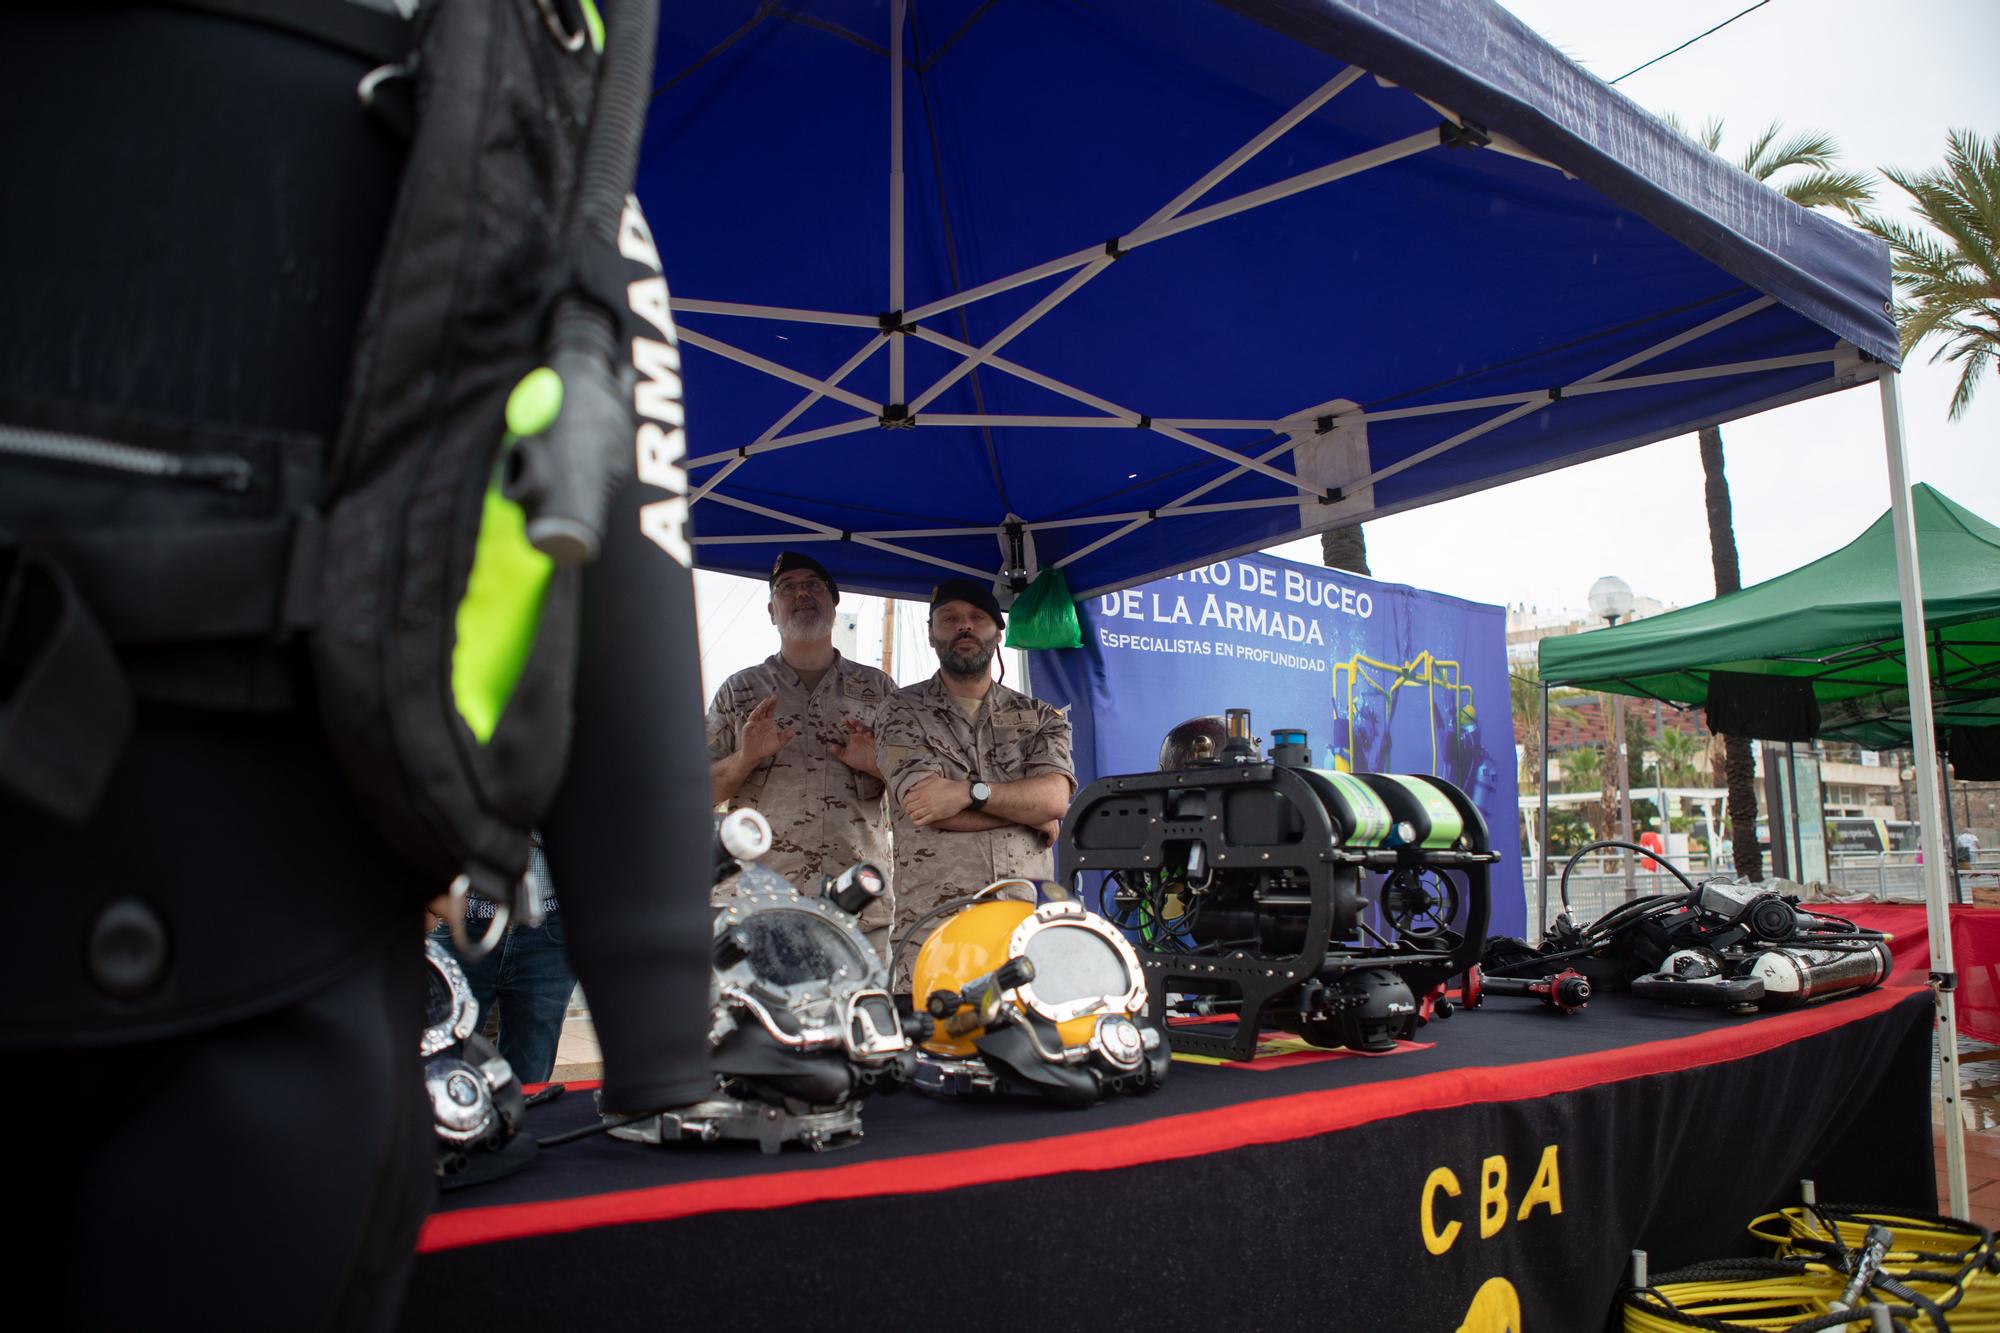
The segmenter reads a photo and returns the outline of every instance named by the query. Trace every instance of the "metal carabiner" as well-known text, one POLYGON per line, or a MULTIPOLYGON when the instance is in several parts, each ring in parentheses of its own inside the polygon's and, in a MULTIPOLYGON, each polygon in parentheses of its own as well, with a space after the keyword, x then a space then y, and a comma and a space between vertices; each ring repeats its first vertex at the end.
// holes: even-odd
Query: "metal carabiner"
POLYGON ((511 903, 496 901, 494 917, 486 930, 476 943, 469 940, 466 932, 465 907, 470 888, 469 876, 461 873, 453 879, 449 888, 450 908, 446 919, 454 947, 465 961, 475 961, 485 958, 503 938, 512 918, 513 910, 511 903))

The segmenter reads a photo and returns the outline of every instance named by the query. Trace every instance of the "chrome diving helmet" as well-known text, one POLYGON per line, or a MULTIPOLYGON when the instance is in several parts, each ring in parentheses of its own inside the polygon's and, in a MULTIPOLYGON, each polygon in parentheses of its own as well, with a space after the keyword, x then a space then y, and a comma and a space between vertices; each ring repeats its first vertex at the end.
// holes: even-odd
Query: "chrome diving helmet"
POLYGON ((517 1137, 526 1116, 526 1098, 514 1070, 477 1029, 478 1007, 469 983, 455 958, 439 941, 426 938, 425 945, 427 991, 425 1025, 421 1040, 425 1087, 432 1113, 436 1145, 435 1170, 445 1188, 491 1179, 517 1169, 535 1154, 534 1139, 517 1137))
POLYGON ((816 1150, 848 1145, 861 1137, 858 1099, 876 1091, 894 1091, 912 1078, 915 1060, 911 1038, 929 1024, 902 1020, 887 989, 887 968, 857 925, 857 914, 884 894, 887 881, 877 868, 864 864, 852 868, 811 896, 753 860, 770 846, 769 824, 755 810, 743 809, 724 816, 718 827, 718 881, 734 876, 734 896, 716 911, 712 937, 710 1063, 717 1080, 714 1094, 698 1104, 615 1128, 616 1137, 658 1143, 684 1139, 751 1138, 773 1153, 787 1142, 802 1142, 816 1150))

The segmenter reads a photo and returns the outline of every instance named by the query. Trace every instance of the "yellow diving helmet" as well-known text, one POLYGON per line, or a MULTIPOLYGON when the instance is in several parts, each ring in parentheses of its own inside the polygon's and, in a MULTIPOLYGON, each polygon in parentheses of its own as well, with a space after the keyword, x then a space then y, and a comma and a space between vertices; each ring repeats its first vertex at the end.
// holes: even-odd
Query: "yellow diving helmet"
POLYGON ((920 1048, 916 1087, 939 1093, 1012 1091, 1034 1093, 1074 1106, 1090 1105, 1109 1092, 1147 1092, 1161 1083, 1171 1062, 1169 1046, 1148 1016, 1146 984, 1136 953, 1120 932, 1105 919, 1066 899, 1039 904, 992 896, 1005 891, 1037 890, 1028 880, 995 882, 935 929, 917 953, 913 968, 912 1002, 937 1022, 920 1048))

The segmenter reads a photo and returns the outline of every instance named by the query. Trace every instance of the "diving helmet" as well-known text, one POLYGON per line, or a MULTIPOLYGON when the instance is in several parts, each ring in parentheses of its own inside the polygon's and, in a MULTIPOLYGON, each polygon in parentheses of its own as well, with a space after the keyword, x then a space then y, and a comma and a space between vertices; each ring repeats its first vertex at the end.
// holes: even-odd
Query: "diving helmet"
POLYGON ((1258 739, 1250 732, 1250 715, 1247 709, 1229 709, 1226 715, 1203 715, 1187 719, 1168 731, 1162 741, 1158 767, 1163 771, 1177 771, 1226 762, 1257 762, 1258 739))
POLYGON ((718 828, 717 878, 734 877, 734 894, 716 911, 712 937, 710 1064, 717 1078, 715 1092, 700 1103, 613 1128, 615 1137, 662 1144, 684 1138, 756 1140, 769 1153, 795 1141, 820 1151, 857 1142, 861 1135, 858 1100, 872 1092, 896 1090, 914 1074, 913 1036, 929 1029, 928 1020, 904 1020, 887 991, 886 965, 860 930, 855 916, 884 893, 887 880, 874 866, 857 865, 810 897, 780 875, 753 862, 769 845, 768 826, 754 811, 738 810, 718 828))
POLYGON ((1015 1091, 1045 1096, 1068 1106, 1089 1105, 1110 1092, 1147 1093, 1164 1078, 1172 1056, 1165 1041, 1147 1015, 1147 988, 1135 951, 1116 928, 1075 901, 1026 902, 992 896, 1009 888, 1036 887, 1024 881, 999 881, 937 927, 918 950, 913 971, 913 998, 937 1025, 920 1044, 917 1087, 936 1093, 1015 1091))
POLYGON ((470 986, 455 958, 436 939, 425 939, 427 997, 425 1025, 421 1040, 425 1087, 432 1111, 436 1144, 435 1171, 446 1188, 494 1178, 524 1165, 537 1148, 532 1138, 516 1138, 526 1115, 526 1100, 517 1076, 505 1058, 477 1031, 478 1007, 470 986))

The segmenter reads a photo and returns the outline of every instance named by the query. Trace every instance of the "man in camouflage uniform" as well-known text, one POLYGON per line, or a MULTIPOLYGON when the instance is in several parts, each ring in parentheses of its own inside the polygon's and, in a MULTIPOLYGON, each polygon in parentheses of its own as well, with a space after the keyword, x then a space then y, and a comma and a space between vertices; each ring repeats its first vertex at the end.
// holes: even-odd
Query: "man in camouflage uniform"
POLYGON ((875 731, 882 772, 890 791, 896 854, 895 987, 906 987, 915 950, 945 915, 922 921, 937 907, 969 897, 997 879, 1047 880, 1053 874, 1052 844, 1075 785, 1067 714, 994 681, 989 670, 1005 620, 991 590, 968 579, 952 579, 938 585, 932 596, 929 634, 941 668, 929 681, 898 691, 883 709, 875 731))
MULTIPOLYGON (((783 875, 808 894, 816 892, 822 875, 836 875, 860 860, 889 871, 889 835, 873 733, 878 711, 896 687, 881 670, 844 659, 832 646, 833 609, 840 593, 829 573, 809 556, 787 551, 774 563, 768 611, 781 639, 779 652, 759 665, 734 674, 719 688, 706 717, 714 801, 729 808, 754 807, 770 821, 774 844, 759 863, 783 875)), ((861 914, 862 931, 885 953, 892 912, 892 891, 861 914)), ((717 894, 725 902, 734 889, 724 885, 717 894)))

